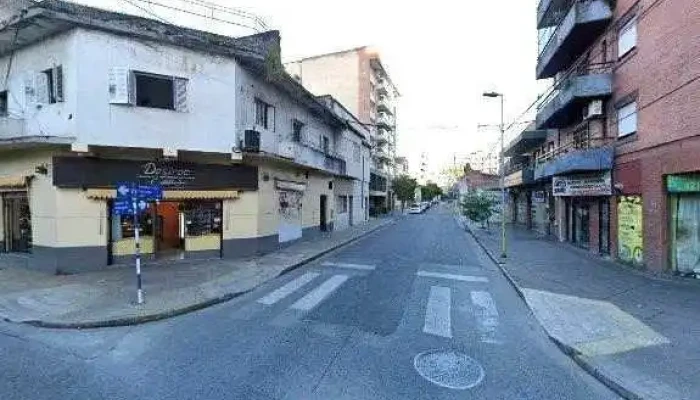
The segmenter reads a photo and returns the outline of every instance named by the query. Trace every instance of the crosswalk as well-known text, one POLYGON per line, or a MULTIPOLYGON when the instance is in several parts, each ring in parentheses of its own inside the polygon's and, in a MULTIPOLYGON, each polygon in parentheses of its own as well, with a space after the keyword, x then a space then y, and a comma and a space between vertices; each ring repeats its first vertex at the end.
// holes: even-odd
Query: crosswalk
MULTIPOLYGON (((421 309, 422 333, 431 337, 449 339, 465 333, 458 330, 464 329, 465 325, 471 326, 473 336, 483 343, 500 344, 499 333, 499 313, 494 299, 488 290, 489 279, 476 271, 454 266, 450 269, 442 268, 438 265, 429 266, 416 271, 417 283, 414 288, 415 301, 421 309), (470 323, 465 323, 465 314, 469 314, 470 323)), ((375 271, 377 265, 346 262, 335 262, 327 261, 319 264, 319 268, 304 273, 273 289, 255 300, 260 310, 271 312, 275 309, 280 309, 277 316, 273 318, 273 325, 282 326, 290 326, 298 322, 302 316, 318 307, 335 293, 341 290, 349 280, 363 278, 375 271)))

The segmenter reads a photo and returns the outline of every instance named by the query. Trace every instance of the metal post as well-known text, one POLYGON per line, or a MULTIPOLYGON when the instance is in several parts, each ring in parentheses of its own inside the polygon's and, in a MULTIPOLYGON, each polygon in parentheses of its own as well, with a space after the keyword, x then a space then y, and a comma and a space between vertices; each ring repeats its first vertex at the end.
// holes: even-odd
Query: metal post
POLYGON ((500 173, 501 197, 501 229, 502 249, 501 258, 507 258, 506 235, 506 229, 505 214, 506 206, 505 177, 504 134, 504 97, 501 93, 500 97, 501 103, 500 140, 501 144, 500 159, 500 173))
POLYGON ((132 189, 132 203, 134 216, 135 238, 135 261, 137 280, 137 303, 142 305, 144 301, 142 288, 141 265, 140 238, 140 225, 138 209, 137 198, 133 194, 133 186, 132 189))

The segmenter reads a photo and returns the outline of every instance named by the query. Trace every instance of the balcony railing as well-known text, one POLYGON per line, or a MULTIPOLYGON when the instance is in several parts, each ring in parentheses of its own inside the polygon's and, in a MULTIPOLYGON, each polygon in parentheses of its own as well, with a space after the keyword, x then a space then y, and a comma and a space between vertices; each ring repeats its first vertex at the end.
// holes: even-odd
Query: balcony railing
POLYGON ((612 69, 613 63, 600 63, 579 66, 568 72, 571 76, 560 81, 539 104, 536 119, 536 129, 564 128, 581 116, 581 110, 586 101, 598 98, 604 98, 612 95, 612 69))
POLYGON ((562 15, 567 11, 575 0, 540 0, 537 9, 537 25, 538 29, 555 25, 562 19, 562 15))
POLYGON ((27 135, 25 120, 24 119, 20 119, 8 117, 0 117, 0 139, 6 140, 19 138, 26 137, 27 135))
POLYGON ((590 138, 586 122, 586 126, 576 131, 573 136, 573 140, 548 152, 541 155, 536 159, 535 170, 535 178, 537 179, 574 172, 593 171, 598 171, 611 169, 613 164, 614 149, 610 144, 614 142, 614 138, 590 138))
POLYGON ((329 172, 342 175, 346 175, 346 161, 342 155, 334 152, 327 152, 317 147, 310 143, 304 142, 300 142, 285 141, 279 143, 279 154, 284 157, 291 159, 300 164, 321 170, 325 170, 329 172))
POLYGON ((385 129, 389 130, 392 129, 393 123, 393 122, 392 118, 388 115, 384 113, 380 113, 377 118, 377 124, 380 129, 385 129))
POLYGON ((537 79, 552 78, 558 72, 566 69, 588 48, 605 29, 612 17, 612 10, 607 0, 579 0, 574 2, 566 15, 557 26, 544 46, 539 49, 537 69, 537 79))

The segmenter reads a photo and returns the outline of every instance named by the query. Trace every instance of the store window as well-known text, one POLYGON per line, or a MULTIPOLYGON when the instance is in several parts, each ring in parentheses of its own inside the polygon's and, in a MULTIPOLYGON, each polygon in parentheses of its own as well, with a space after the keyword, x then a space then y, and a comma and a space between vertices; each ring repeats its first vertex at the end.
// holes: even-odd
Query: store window
POLYGON ((187 237, 198 236, 204 236, 216 234, 221 234, 222 230, 222 209, 221 202, 213 201, 192 201, 184 203, 184 216, 186 229, 185 233, 187 237))
MULTIPOLYGON (((112 240, 116 241, 124 239, 135 238, 136 221, 132 215, 122 215, 112 214, 112 240)), ((139 227, 140 231, 139 232, 142 237, 153 235, 153 223, 152 208, 150 205, 147 210, 140 214, 138 218, 139 227)))
POLYGON ((30 253, 32 248, 31 214, 27 194, 26 192, 9 192, 2 194, 2 216, 4 237, 3 244, 3 251, 10 253, 30 253))
POLYGON ((700 193, 694 194, 685 194, 676 196, 673 202, 672 206, 674 210, 671 229, 672 233, 672 254, 674 270, 684 275, 700 276, 700 193))
POLYGON ((337 212, 338 214, 342 214, 347 213, 348 209, 347 196, 337 196, 337 205, 336 207, 338 211, 337 212))

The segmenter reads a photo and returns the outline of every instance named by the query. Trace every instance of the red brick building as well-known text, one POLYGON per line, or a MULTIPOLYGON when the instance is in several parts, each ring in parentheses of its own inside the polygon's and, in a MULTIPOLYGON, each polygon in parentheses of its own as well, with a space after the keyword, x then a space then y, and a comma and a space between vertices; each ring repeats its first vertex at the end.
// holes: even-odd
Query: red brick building
POLYGON ((521 170, 511 170, 510 190, 527 208, 534 192, 546 199, 548 213, 552 216, 551 234, 597 253, 656 270, 683 273, 700 272, 700 111, 700 47, 697 42, 700 35, 700 4, 695 0, 540 0, 537 12, 539 51, 536 74, 539 79, 553 79, 553 90, 540 102, 536 123, 512 142, 506 153, 521 170), (541 132, 535 142, 532 138, 532 129, 541 132), (527 172, 533 175, 529 182, 522 182, 527 172), (523 190, 528 184, 537 190, 523 190))

